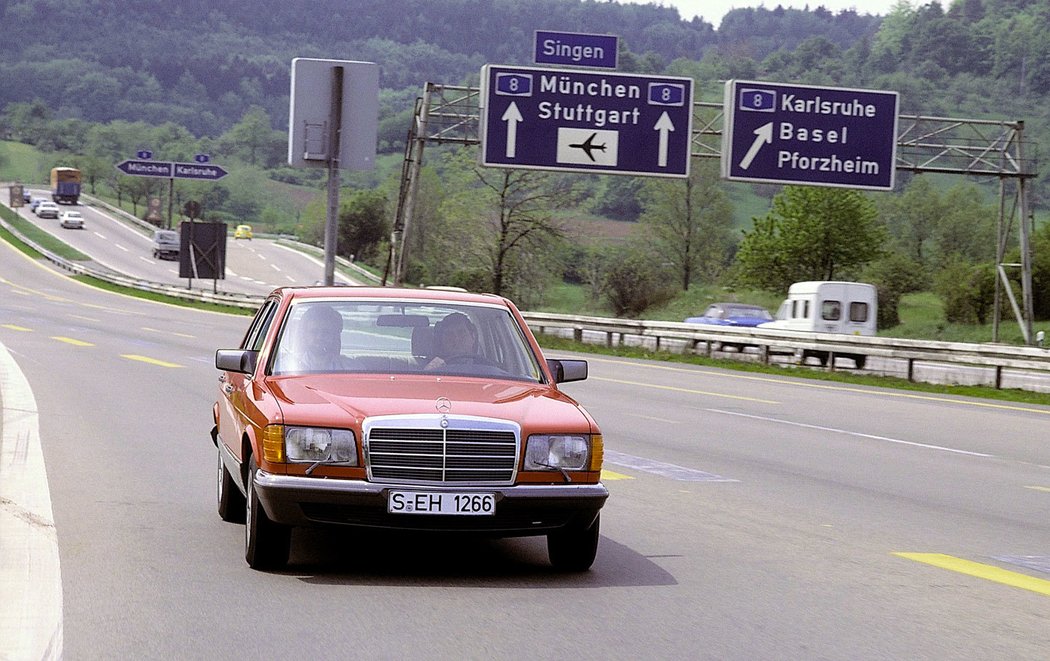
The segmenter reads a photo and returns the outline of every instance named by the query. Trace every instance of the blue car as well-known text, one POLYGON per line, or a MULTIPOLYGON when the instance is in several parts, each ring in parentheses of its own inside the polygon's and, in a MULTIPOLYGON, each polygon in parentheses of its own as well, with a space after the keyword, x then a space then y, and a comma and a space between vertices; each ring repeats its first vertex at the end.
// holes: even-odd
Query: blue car
MULTIPOLYGON (((685 319, 685 323, 691 323, 723 326, 752 327, 774 320, 773 316, 764 308, 754 305, 735 303, 716 303, 708 306, 703 315, 685 319)), ((741 351, 745 347, 750 345, 745 344, 722 342, 718 348, 723 350, 732 348, 741 351)))

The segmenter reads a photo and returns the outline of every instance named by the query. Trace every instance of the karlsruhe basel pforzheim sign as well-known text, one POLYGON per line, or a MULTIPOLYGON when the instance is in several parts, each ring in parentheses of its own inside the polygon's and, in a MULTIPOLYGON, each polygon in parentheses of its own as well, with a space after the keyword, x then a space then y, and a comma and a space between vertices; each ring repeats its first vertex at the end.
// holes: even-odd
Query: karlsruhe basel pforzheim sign
POLYGON ((481 71, 481 162, 484 166, 652 176, 687 177, 689 173, 693 101, 693 80, 688 78, 626 74, 588 71, 487 65, 481 71))
POLYGON ((793 85, 752 81, 730 80, 725 85, 722 175, 728 180, 831 186, 890 191, 894 185, 899 97, 898 92, 793 85))

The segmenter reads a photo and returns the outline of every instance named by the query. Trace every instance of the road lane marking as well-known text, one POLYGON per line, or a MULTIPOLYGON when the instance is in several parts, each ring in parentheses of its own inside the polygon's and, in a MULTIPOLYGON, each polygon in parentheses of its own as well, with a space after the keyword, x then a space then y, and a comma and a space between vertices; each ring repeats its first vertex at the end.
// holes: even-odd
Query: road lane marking
POLYGON ((93 234, 102 239, 105 240, 107 237, 103 234, 97 231, 93 231, 93 234))
POLYGON ((0 324, 0 326, 12 330, 23 332, 32 332, 32 329, 12 324, 0 324))
POLYGON ((1050 415, 1050 408, 1039 408, 986 401, 976 401, 956 399, 949 397, 923 394, 911 392, 863 388, 812 382, 807 381, 804 377, 764 377, 739 373, 729 370, 722 372, 704 369, 688 369, 663 365, 589 357, 587 361, 595 363, 606 363, 636 367, 645 367, 650 369, 701 374, 707 376, 763 382, 787 386, 845 392, 867 395, 873 395, 947 403, 966 406, 1007 410, 1050 415))
POLYGON ((634 477, 626 475, 616 472, 609 470, 603 469, 601 472, 601 479, 605 481, 628 480, 635 479, 634 477))
POLYGON ((119 249, 120 249, 126 252, 130 252, 129 248, 122 246, 124 245, 117 243, 112 244, 119 249))
POLYGON ((971 456, 986 458, 992 458, 994 455, 916 442, 869 434, 836 428, 791 421, 771 417, 746 414, 738 412, 714 409, 706 409, 710 412, 758 420, 780 424, 799 427, 881 441, 971 456))
POLYGON ((0 659, 35 659, 62 658, 63 638, 63 605, 59 550, 39 430, 39 415, 34 395, 28 381, 4 345, 0 345, 0 489, 0 565, 0 659))
POLYGON ((648 388, 666 390, 678 392, 739 400, 771 404, 779 404, 780 402, 771 400, 707 391, 671 386, 667 386, 648 383, 593 376, 589 379, 594 380, 648 388))
POLYGON ((1028 489, 1045 492, 1050 492, 1050 487, 1038 486, 1030 485, 1026 485, 1025 488, 1028 489))
POLYGON ((151 358, 144 356, 133 354, 121 354, 121 357, 131 360, 137 361, 159 366, 173 368, 180 368, 183 366, 180 365, 151 358))
POLYGON ((156 329, 149 327, 142 327, 142 330, 149 332, 160 333, 166 335, 181 337, 190 339, 194 339, 196 337, 194 335, 171 331, 172 330, 164 330, 156 329))
POLYGON ((944 569, 1035 592, 1050 597, 1050 580, 1041 579, 1006 570, 990 565, 978 563, 947 555, 934 553, 916 553, 894 552, 896 556, 927 564, 944 569))
POLYGON ((280 272, 283 270, 277 265, 273 263, 270 264, 270 265, 275 271, 280 272))
POLYGON ((681 421, 639 414, 633 413, 626 413, 627 416, 658 422, 670 424, 679 424, 681 421))
POLYGON ((69 344, 75 346, 80 346, 84 347, 91 346, 96 346, 92 343, 63 336, 51 336, 51 340, 52 339, 69 344))
POLYGON ((617 452, 605 450, 604 459, 611 463, 681 481, 712 482, 739 482, 737 480, 698 470, 617 452))

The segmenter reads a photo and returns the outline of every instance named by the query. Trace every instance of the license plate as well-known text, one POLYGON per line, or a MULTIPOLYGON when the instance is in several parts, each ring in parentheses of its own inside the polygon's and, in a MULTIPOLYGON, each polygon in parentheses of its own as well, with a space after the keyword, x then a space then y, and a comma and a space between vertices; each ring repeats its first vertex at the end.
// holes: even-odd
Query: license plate
POLYGON ((390 491, 388 498, 388 512, 396 514, 429 514, 485 516, 495 514, 495 495, 491 493, 474 493, 403 491, 390 491))

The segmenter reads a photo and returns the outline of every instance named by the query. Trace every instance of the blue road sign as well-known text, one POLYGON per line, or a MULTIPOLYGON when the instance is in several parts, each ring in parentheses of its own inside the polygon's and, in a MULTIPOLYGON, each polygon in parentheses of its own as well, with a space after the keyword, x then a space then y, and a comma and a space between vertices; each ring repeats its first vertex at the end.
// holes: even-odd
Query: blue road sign
POLYGON ((128 159, 114 166, 126 174, 134 176, 161 177, 168 178, 172 177, 172 163, 168 162, 160 162, 149 160, 132 160, 128 159))
POLYGON ((894 186, 899 96, 897 92, 790 85, 750 81, 731 80, 726 83, 722 159, 722 176, 730 180, 831 186, 890 191, 894 186))
POLYGON ((693 80, 688 78, 487 65, 482 69, 481 126, 482 166, 676 177, 689 176, 693 102, 693 80))
POLYGON ((194 156, 194 161, 197 163, 208 163, 210 160, 210 156, 207 154, 201 153, 194 156))
POLYGON ((127 175, 166 178, 180 178, 206 180, 216 180, 225 176, 229 173, 220 166, 208 164, 169 162, 146 160, 136 160, 128 159, 114 166, 127 175))
POLYGON ((143 160, 147 160, 152 159, 153 154, 152 151, 145 149, 141 149, 136 152, 136 158, 143 160))
POLYGON ((568 66, 584 66, 600 68, 616 69, 618 58, 618 37, 611 35, 557 32, 536 30, 534 42, 534 63, 541 64, 568 66))

